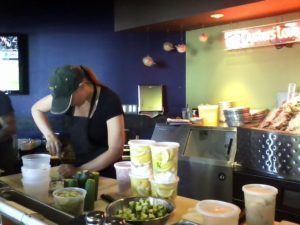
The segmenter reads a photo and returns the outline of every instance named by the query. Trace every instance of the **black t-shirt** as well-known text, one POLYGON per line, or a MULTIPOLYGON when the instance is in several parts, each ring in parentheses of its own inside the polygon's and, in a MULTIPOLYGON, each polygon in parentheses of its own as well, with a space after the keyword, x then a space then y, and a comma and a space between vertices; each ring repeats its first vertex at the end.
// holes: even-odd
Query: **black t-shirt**
POLYGON ((100 98, 99 96, 97 107, 92 117, 89 122, 89 137, 90 139, 95 145, 108 147, 107 130, 107 126, 106 121, 116 116, 123 114, 123 111, 121 103, 119 97, 112 90, 105 86, 101 86, 100 98))
POLYGON ((1 91, 0 92, 0 116, 4 116, 12 112, 14 112, 11 102, 9 98, 6 94, 1 91))
MULTIPOLYGON (((15 171, 15 167, 16 157, 13 149, 12 142, 12 138, 0 143, 0 168, 4 170, 5 171, 4 175, 8 175, 14 173, 15 171)), ((0 92, 0 117, 7 115, 14 112, 11 102, 9 98, 6 94, 1 91, 0 92)), ((1 128, 1 123, 0 125, 0 130, 1 128)))
MULTIPOLYGON (((95 158, 106 151, 108 148, 108 140, 107 121, 112 118, 123 114, 122 106, 119 98, 115 92, 105 86, 101 86, 101 89, 97 105, 94 113, 91 118, 80 117, 74 116, 74 108, 70 108, 65 116, 65 120, 66 130, 69 132, 70 144, 73 145, 73 149, 75 154, 75 160, 74 165, 77 166, 81 165, 95 158)), ((105 169, 101 170, 101 174, 109 177, 113 177, 115 173, 113 166, 110 166, 105 169)))

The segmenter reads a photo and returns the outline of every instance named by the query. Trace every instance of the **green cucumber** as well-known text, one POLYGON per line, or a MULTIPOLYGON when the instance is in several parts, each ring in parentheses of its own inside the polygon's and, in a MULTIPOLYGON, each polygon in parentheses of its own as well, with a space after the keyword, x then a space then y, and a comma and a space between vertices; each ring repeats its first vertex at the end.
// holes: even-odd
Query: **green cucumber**
POLYGON ((79 171, 74 175, 74 179, 75 177, 78 181, 78 184, 80 188, 84 188, 85 187, 85 183, 88 178, 89 178, 90 172, 87 170, 82 170, 84 171, 79 171))
POLYGON ((65 179, 64 180, 64 187, 78 187, 78 183, 77 179, 73 178, 67 178, 65 179))
POLYGON ((95 194, 95 200, 99 199, 98 198, 98 191, 99 179, 100 173, 96 171, 94 171, 90 173, 90 178, 95 180, 96 187, 95 194))
POLYGON ((85 183, 85 185, 84 187, 87 192, 86 194, 84 208, 85 211, 90 211, 94 209, 95 194, 96 190, 96 183, 94 179, 92 179, 88 178, 85 183))

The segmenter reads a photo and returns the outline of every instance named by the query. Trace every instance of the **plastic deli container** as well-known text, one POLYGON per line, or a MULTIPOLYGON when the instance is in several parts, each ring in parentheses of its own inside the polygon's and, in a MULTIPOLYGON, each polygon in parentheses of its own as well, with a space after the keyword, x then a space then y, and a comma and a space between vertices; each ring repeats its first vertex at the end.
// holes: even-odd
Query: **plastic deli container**
POLYGON ((43 167, 45 165, 50 165, 50 161, 51 157, 49 154, 28 154, 30 155, 26 155, 22 156, 22 162, 24 167, 32 168, 43 167))
POLYGON ((83 214, 84 205, 84 201, 86 194, 87 193, 85 189, 73 187, 68 187, 70 188, 66 188, 58 189, 53 192, 54 202, 54 207, 67 213, 71 214, 75 216, 79 216, 83 214))

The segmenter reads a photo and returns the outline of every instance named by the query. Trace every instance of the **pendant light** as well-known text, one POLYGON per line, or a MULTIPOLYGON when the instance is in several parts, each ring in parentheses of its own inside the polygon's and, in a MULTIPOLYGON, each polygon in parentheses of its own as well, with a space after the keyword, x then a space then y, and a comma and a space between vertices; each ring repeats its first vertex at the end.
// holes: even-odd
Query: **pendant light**
MULTIPOLYGON (((208 34, 205 32, 203 32, 199 34, 198 39, 200 42, 205 43, 208 41, 208 34)), ((202 32, 204 28, 204 27, 203 23, 202 26, 202 32)))
POLYGON ((183 30, 181 27, 180 38, 180 42, 179 44, 175 46, 177 51, 177 52, 181 53, 185 53, 187 49, 185 44, 183 42, 183 30))
MULTIPOLYGON (((169 42, 170 41, 165 41, 163 44, 163 50, 167 52, 173 51, 174 50, 174 46, 173 43, 169 42)), ((167 35, 169 33, 169 29, 167 29, 167 35)))
MULTIPOLYGON (((155 61, 153 59, 149 54, 150 53, 147 53, 147 55, 143 57, 142 61, 145 66, 150 67, 154 65, 155 65, 155 61)), ((147 51, 148 52, 149 52, 149 27, 147 27, 146 41, 147 51)))

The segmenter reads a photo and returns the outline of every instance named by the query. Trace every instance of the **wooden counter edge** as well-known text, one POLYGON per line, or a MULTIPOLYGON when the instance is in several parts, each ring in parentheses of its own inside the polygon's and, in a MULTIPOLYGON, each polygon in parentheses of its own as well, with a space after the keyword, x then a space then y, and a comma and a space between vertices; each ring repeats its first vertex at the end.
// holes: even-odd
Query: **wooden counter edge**
MULTIPOLYGON (((127 196, 122 196, 117 193, 117 180, 105 177, 99 177, 98 194, 98 199, 95 203, 95 209, 100 210, 104 210, 108 203, 100 199, 101 194, 108 194, 117 199, 118 198, 126 197, 127 196)), ((195 206, 198 201, 196 200, 180 196, 177 196, 174 201, 175 207, 174 211, 166 224, 169 225, 173 224, 181 220, 183 215, 189 212, 195 206)), ((16 174, 12 175, 0 177, 0 180, 6 183, 11 187, 17 191, 24 192, 22 185, 21 178, 21 174, 16 174)), ((49 194, 49 205, 53 202, 52 196, 49 194)), ((56 168, 52 169, 52 173, 56 168)))

